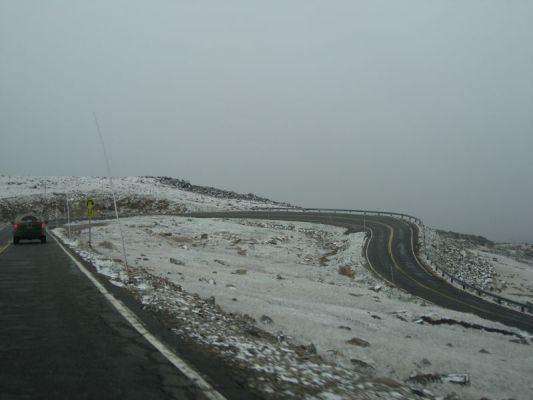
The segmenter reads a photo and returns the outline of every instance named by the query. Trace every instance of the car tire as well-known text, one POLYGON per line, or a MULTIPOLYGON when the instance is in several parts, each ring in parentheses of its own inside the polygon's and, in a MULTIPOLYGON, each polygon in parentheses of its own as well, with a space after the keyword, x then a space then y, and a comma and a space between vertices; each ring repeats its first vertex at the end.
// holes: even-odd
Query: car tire
POLYGON ((46 236, 42 236, 41 239, 41 243, 44 244, 46 243, 46 236))
POLYGON ((13 240, 13 244, 16 245, 18 244, 20 239, 18 237, 14 237, 13 240))

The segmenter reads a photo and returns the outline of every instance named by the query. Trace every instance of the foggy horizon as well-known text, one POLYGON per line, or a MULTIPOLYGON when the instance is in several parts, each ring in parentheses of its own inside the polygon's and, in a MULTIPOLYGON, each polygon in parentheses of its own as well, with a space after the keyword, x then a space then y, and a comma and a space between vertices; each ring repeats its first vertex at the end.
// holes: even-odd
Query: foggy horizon
POLYGON ((114 176, 172 176, 196 184, 260 196, 305 207, 367 209, 401 212, 417 216, 430 227, 484 236, 494 241, 533 242, 533 24, 533 2, 365 1, 218 2, 69 1, 0 2, 0 131, 0 175, 103 176, 107 173, 92 113, 98 114, 114 176), (22 157, 23 148, 37 163, 22 157))

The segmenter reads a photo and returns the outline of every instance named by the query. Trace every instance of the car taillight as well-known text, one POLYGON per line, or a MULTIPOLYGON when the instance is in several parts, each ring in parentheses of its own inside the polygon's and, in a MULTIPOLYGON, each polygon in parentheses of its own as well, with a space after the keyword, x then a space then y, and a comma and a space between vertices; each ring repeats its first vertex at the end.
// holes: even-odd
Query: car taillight
POLYGON ((18 229, 19 224, 18 226, 18 224, 13 224, 13 229, 16 229, 14 230, 18 229))
POLYGON ((42 223, 41 226, 42 229, 45 229, 46 226, 45 223, 42 223))

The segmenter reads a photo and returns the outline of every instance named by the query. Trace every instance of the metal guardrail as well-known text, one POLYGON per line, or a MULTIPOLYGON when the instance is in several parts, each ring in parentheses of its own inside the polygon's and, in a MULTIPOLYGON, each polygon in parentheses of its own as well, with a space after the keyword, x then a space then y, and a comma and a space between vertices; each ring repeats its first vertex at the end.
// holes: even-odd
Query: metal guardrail
MULTIPOLYGON (((533 314, 533 305, 521 303, 489 292, 472 285, 454 276, 428 259, 429 265, 420 258, 418 259, 436 272, 440 274, 442 278, 447 279, 450 283, 474 294, 481 298, 485 297, 490 298, 497 304, 509 306, 522 312, 533 314)), ((407 214, 386 211, 364 210, 334 209, 310 208, 254 208, 253 211, 278 211, 293 212, 297 211, 306 212, 329 213, 343 213, 382 216, 398 217, 415 223, 419 232, 422 228, 423 243, 420 243, 420 235, 417 235, 419 245, 427 249, 425 230, 425 226, 421 219, 407 214)), ((427 250, 425 253, 427 258, 427 250)))
POLYGON ((480 297, 484 297, 484 296, 492 298, 492 300, 501 305, 506 305, 511 306, 518 309, 522 312, 527 312, 533 314, 533 305, 524 304, 501 296, 496 295, 490 292, 484 290, 465 282, 458 278, 454 276, 430 260, 430 266, 435 272, 440 273, 442 277, 447 279, 449 282, 455 286, 460 286, 464 290, 468 290, 473 293, 480 297))
POLYGON ((369 215, 384 216, 399 217, 402 219, 406 219, 410 221, 415 222, 418 224, 423 225, 423 221, 414 216, 402 213, 392 212, 387 211, 365 210, 337 209, 313 208, 303 208, 299 207, 291 208, 268 208, 254 207, 250 210, 257 211, 281 211, 292 212, 296 211, 307 212, 313 212, 322 213, 326 212, 335 213, 343 213, 358 214, 369 215))

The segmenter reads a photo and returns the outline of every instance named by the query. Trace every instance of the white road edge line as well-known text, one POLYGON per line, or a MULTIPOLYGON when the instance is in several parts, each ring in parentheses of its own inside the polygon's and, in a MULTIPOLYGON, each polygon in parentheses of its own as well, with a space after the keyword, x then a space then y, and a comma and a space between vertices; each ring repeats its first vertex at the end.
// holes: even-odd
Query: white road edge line
POLYGON ((2 246, 0 246, 0 254, 2 253, 9 247, 10 243, 8 242, 6 245, 2 246))
POLYGON ((49 235, 52 236, 61 249, 66 253, 75 264, 89 279, 104 296, 127 321, 151 344, 172 364, 188 378, 192 380, 196 385, 206 396, 210 400, 227 400, 224 396, 217 391, 202 378, 198 372, 197 372, 168 348, 167 346, 149 332, 135 314, 123 303, 112 295, 78 260, 69 253, 54 235, 49 235))

